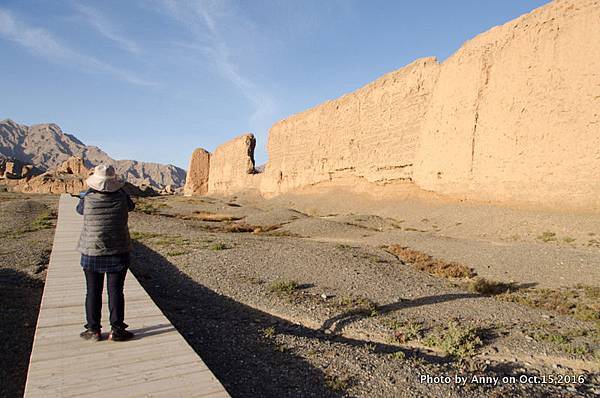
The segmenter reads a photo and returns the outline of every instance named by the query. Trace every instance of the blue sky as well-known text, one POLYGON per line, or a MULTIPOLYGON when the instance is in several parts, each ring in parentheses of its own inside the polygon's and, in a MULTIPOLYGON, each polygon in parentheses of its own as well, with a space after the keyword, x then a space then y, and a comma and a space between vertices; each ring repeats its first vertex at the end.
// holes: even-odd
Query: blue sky
POLYGON ((386 73, 399 68, 420 57, 435 56, 442 61, 459 48, 463 42, 496 25, 506 22, 548 2, 543 0, 435 0, 425 1, 302 0, 188 1, 166 0, 90 1, 0 0, 0 119, 9 118, 24 124, 54 122, 87 144, 99 146, 115 158, 171 163, 184 168, 194 147, 203 147, 211 151, 227 140, 248 131, 257 136, 256 158, 258 165, 267 161, 266 145, 268 129, 278 120, 354 90, 386 73))

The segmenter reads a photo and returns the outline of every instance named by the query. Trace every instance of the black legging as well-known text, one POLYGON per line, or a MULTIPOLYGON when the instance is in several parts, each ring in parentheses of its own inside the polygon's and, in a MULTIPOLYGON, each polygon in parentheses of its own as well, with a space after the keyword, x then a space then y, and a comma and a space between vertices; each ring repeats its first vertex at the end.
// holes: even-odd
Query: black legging
MULTIPOLYGON (((85 303, 87 324, 85 326, 88 330, 99 331, 101 328, 101 323, 102 296, 104 281, 104 273, 88 271, 84 270, 86 281, 87 290, 85 303)), ((123 291, 124 283, 127 271, 127 266, 122 271, 116 272, 107 272, 107 285, 110 316, 110 323, 113 328, 124 328, 124 296, 123 291)))

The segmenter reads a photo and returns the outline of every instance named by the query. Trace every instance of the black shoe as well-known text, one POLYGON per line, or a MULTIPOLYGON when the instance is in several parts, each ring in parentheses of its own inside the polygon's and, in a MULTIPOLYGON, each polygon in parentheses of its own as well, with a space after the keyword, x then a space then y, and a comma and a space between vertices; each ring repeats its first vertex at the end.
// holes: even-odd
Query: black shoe
POLYGON ((126 341, 131 339, 135 336, 134 335, 133 333, 128 331, 123 328, 112 328, 112 329, 108 337, 109 340, 116 341, 126 341))
POLYGON ((101 339, 101 333, 99 330, 97 331, 86 329, 86 330, 80 333, 80 337, 86 340, 100 341, 101 339))

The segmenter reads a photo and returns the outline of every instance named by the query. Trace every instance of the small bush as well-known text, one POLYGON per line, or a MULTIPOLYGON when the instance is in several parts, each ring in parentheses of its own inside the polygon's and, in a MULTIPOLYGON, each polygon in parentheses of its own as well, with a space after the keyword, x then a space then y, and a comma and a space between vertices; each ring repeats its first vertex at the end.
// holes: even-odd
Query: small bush
POLYGON ((394 340, 399 343, 403 344, 414 340, 420 340, 423 336, 423 327, 421 323, 413 322, 403 323, 405 322, 399 322, 394 320, 388 324, 394 332, 394 340))
POLYGON ((600 320, 600 288, 591 286, 577 285, 579 286, 554 289, 543 288, 541 289, 530 288, 502 294, 497 296, 500 300, 514 302, 536 308, 539 308, 551 311, 564 315, 570 315, 582 320, 590 321, 600 320))
POLYGON ((185 238, 180 235, 158 235, 154 238, 153 243, 163 246, 187 246, 191 243, 189 239, 185 238))
POLYGON ((32 221, 30 231, 34 231, 52 228, 55 226, 54 222, 57 218, 57 214, 52 211, 47 211, 40 214, 32 221))
POLYGON ((389 357, 395 360, 397 360, 402 361, 406 359, 406 355, 404 352, 400 351, 396 351, 396 352, 389 354, 389 357))
POLYGON ((556 233, 550 231, 546 231, 537 237, 538 239, 544 241, 542 242, 547 242, 556 241, 556 233))
POLYGON ((508 292, 514 291, 517 289, 514 283, 508 283, 491 281, 481 277, 477 277, 468 284, 468 289, 469 291, 485 295, 496 295, 508 292))
POLYGON ((265 338, 270 338, 274 337, 276 333, 275 328, 271 326, 272 327, 268 327, 261 330, 262 334, 265 338))
POLYGON ((572 355, 577 356, 583 357, 587 356, 590 352, 591 351, 589 346, 585 344, 573 345, 575 344, 567 344, 562 347, 565 352, 572 355))
POLYGON ((586 356, 593 352, 587 344, 576 344, 572 343, 571 336, 565 334, 557 333, 537 333, 533 336, 536 341, 542 341, 547 342, 552 344, 561 350, 569 354, 577 356, 586 356))
POLYGON ((144 213, 150 215, 156 215, 160 212, 159 211, 158 207, 151 203, 143 201, 139 201, 135 204, 135 208, 134 211, 144 213))
POLYGON ((166 253, 167 255, 172 257, 179 256, 191 253, 189 251, 177 250, 173 250, 175 251, 170 251, 166 253))
POLYGON ((461 358, 465 358, 473 356, 478 348, 482 346, 482 342, 478 334, 478 330, 468 326, 462 326, 455 321, 451 321, 446 328, 438 328, 433 332, 427 336, 424 342, 426 346, 438 348, 448 355, 454 357, 461 358))
POLYGON ((277 280, 272 282, 269 286, 269 290, 274 293, 281 293, 290 294, 298 289, 298 282, 291 280, 277 280))
POLYGON ((342 297, 339 302, 339 306, 352 312, 363 315, 373 317, 379 315, 378 304, 368 298, 364 297, 342 297))
POLYGON ((561 334, 555 333, 538 333, 533 336, 535 340, 540 341, 544 341, 549 342, 556 345, 561 345, 569 343, 570 339, 566 336, 561 334))
POLYGON ((228 248, 225 244, 221 243, 215 243, 210 246, 210 249, 214 251, 219 251, 228 249, 228 248))
POLYGON ((328 388, 333 391, 338 392, 342 392, 349 388, 350 382, 350 378, 346 377, 342 377, 330 375, 325 378, 325 383, 328 388))

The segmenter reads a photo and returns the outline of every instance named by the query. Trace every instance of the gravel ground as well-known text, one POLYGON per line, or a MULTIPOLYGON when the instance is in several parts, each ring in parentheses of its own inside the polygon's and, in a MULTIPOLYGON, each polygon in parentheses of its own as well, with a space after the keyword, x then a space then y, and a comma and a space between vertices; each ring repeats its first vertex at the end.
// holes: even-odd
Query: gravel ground
POLYGON ((22 396, 26 378, 31 349, 39 308, 54 231, 52 220, 41 224, 35 221, 39 216, 56 210, 57 196, 27 195, 1 193, 0 198, 0 279, 0 349, 3 358, 0 364, 0 397, 17 397, 22 396))
POLYGON ((393 232, 399 220, 384 219, 380 216, 320 214, 312 217, 307 213, 278 208, 271 203, 246 205, 236 198, 217 199, 171 197, 147 201, 158 209, 154 215, 133 214, 130 228, 137 232, 136 263, 133 270, 176 326, 203 357, 234 396, 320 396, 328 393, 343 396, 499 396, 589 395, 598 392, 598 362, 588 354, 574 352, 573 347, 598 347, 597 325, 468 292, 457 281, 437 278, 416 270, 377 246, 377 241, 364 241, 365 236, 393 232), (492 386, 419 383, 419 375, 474 374, 487 375, 540 375, 558 374, 583 375, 586 385, 551 386, 533 384, 492 386), (475 330, 483 343, 462 360, 450 360, 440 346, 424 347, 426 339, 454 321, 461 330, 475 330), (418 336, 403 342, 393 338, 398 330, 410 324, 419 324, 418 336), (277 226, 272 232, 267 228, 250 233, 227 233, 232 225, 277 226), (196 212, 204 220, 211 214, 234 221, 201 221, 191 216, 196 212), (555 342, 563 335, 568 335, 570 349, 555 342), (295 376, 305 372, 310 383, 299 383, 295 376), (297 282, 296 288, 286 290, 285 282, 297 282))
MULTIPOLYGON (((444 279, 424 274, 380 247, 397 242, 447 259, 463 261, 481 275, 550 287, 573 286, 582 281, 598 287, 597 265, 600 251, 584 239, 593 240, 596 216, 538 213, 477 206, 420 203, 391 205, 381 201, 375 209, 347 199, 335 204, 320 200, 284 197, 268 201, 240 197, 220 198, 188 198, 172 196, 139 200, 138 211, 131 216, 130 227, 136 240, 132 271, 184 337, 212 369, 233 396, 399 397, 576 396, 600 395, 598 359, 591 354, 598 346, 599 324, 468 292, 461 281, 444 279), (532 377, 545 375, 583 376, 584 384, 500 383, 494 386, 493 377, 532 377), (457 375, 490 377, 486 382, 464 384, 431 382, 420 378, 457 375), (576 259, 584 264, 571 276, 559 278, 563 258, 569 268, 576 259), (540 242, 538 234, 556 230, 558 238, 540 242), (467 338, 450 344, 451 332, 467 338), (567 242, 561 236, 574 236, 576 240, 567 242), (520 238, 510 235, 512 225, 520 238), (449 355, 449 348, 464 350, 449 355), (544 259, 559 258, 559 263, 548 262, 544 259)), ((0 201, 2 239, 0 277, 3 306, 0 333, 5 361, 0 368, 0 396, 18 396, 22 393, 53 232, 52 210, 56 208, 57 196, 2 194, 0 201)))
POLYGON ((507 384, 496 387, 468 384, 464 387, 453 384, 433 384, 419 382, 421 375, 441 376, 446 375, 453 377, 457 374, 499 376, 508 374, 515 369, 498 367, 472 372, 452 362, 447 363, 435 357, 390 345, 328 334, 262 311, 208 288, 193 277, 188 276, 161 254, 144 245, 137 245, 135 249, 135 263, 132 270, 152 297, 234 397, 295 397, 302 396, 325 397, 347 396, 368 397, 433 397, 532 396, 580 396, 577 392, 558 387, 527 384, 507 384))

